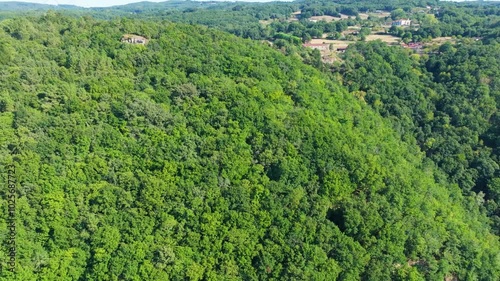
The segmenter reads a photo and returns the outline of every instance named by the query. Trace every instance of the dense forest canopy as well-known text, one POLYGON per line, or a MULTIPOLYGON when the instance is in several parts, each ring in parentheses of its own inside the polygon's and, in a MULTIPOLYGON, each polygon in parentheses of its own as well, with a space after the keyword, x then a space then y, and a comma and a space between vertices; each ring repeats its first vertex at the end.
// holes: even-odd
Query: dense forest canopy
POLYGON ((454 280, 494 280, 500 276, 500 78, 499 5, 460 4, 429 1, 345 1, 300 1, 288 3, 221 3, 186 1, 134 4, 110 8, 47 11, 43 8, 16 11, 16 5, 0 13, 0 101, 0 185, 7 186, 8 165, 16 166, 17 261, 15 274, 8 272, 8 191, 0 188, 0 243, 0 280, 454 280), (319 51, 302 48, 302 43, 326 33, 341 33, 357 25, 366 30, 406 15, 421 26, 395 30, 403 39, 417 41, 443 35, 454 36, 455 40, 420 53, 381 42, 353 42, 334 64, 322 63, 319 51), (310 16, 330 15, 340 19, 340 14, 350 17, 336 21, 309 21, 310 16), (121 40, 126 35, 144 36, 148 44, 132 44, 121 40), (392 13, 385 19, 359 16, 380 9, 392 13), (435 11, 420 12, 428 5, 441 7, 435 11))
POLYGON ((488 232, 485 217, 478 212, 476 201, 465 198, 419 153, 417 147, 403 143, 387 122, 349 94, 342 87, 297 58, 287 57, 257 42, 241 40, 204 28, 167 23, 155 24, 127 20, 104 22, 84 18, 77 20, 50 14, 44 17, 3 21, 1 38, 3 51, 2 77, 3 163, 16 162, 20 181, 18 205, 20 216, 18 281, 36 278, 67 280, 244 278, 255 279, 322 279, 330 275, 344 280, 363 278, 375 279, 440 278, 450 275, 486 278, 497 275, 498 240, 488 232), (124 31, 148 35, 151 40, 146 47, 121 43, 119 39, 124 31), (12 146, 19 152, 10 157, 12 146))
POLYGON ((367 44, 359 43, 350 48, 345 55, 344 82, 354 92, 363 91, 363 99, 382 115, 389 118, 404 139, 416 141, 420 147, 448 176, 451 181, 459 184, 465 194, 478 193, 485 195, 487 202, 485 206, 492 217, 495 231, 500 234, 500 210, 497 203, 500 202, 498 181, 500 174, 499 160, 498 125, 500 98, 500 44, 496 43, 485 45, 473 41, 455 46, 447 44, 441 46, 439 54, 427 56, 409 56, 406 50, 389 47, 380 42, 367 44))

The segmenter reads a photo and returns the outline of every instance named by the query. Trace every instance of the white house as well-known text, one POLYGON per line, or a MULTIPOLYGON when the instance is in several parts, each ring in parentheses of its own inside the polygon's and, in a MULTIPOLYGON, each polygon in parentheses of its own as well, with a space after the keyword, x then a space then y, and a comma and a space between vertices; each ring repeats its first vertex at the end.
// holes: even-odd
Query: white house
POLYGON ((393 21, 392 24, 394 26, 410 26, 411 24, 411 20, 409 19, 399 19, 401 20, 393 21))

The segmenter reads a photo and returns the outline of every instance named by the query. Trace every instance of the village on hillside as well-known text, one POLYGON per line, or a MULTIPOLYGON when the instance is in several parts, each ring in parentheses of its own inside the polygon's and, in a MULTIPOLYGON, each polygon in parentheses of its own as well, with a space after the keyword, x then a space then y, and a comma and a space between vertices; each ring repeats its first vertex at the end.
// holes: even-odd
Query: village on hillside
MULTIPOLYGON (((357 24, 348 26, 346 30, 336 34, 330 33, 324 33, 320 36, 314 37, 302 44, 303 47, 314 49, 320 51, 323 62, 331 63, 340 60, 338 54, 345 52, 348 46, 359 41, 369 41, 380 40, 391 46, 399 46, 411 50, 417 54, 423 54, 427 47, 436 47, 446 42, 454 43, 456 40, 451 37, 441 37, 432 39, 425 42, 414 42, 398 37, 396 33, 411 29, 415 30, 419 28, 420 24, 417 20, 412 19, 415 14, 423 14, 432 20, 436 20, 432 14, 437 8, 428 7, 418 9, 401 17, 394 18, 394 12, 378 10, 368 13, 360 13, 355 17, 341 14, 337 17, 327 15, 319 16, 312 16, 306 19, 308 22, 317 23, 322 21, 328 23, 339 21, 351 21, 357 18, 357 24)), ((296 22, 300 20, 302 11, 300 10, 293 13, 287 21, 292 22, 296 22)))

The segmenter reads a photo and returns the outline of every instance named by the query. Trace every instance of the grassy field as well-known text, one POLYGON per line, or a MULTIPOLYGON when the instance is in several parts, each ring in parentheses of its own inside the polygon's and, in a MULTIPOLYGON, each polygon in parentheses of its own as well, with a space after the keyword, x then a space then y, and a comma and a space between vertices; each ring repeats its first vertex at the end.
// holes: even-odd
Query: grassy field
POLYGON ((450 42, 455 41, 452 37, 437 37, 432 39, 432 43, 442 44, 446 42, 450 42))
POLYGON ((390 13, 388 12, 383 12, 381 13, 359 13, 359 17, 364 20, 368 19, 369 16, 381 18, 385 18, 390 16, 390 13))
POLYGON ((369 15, 370 14, 363 13, 359 13, 359 17, 364 20, 368 19, 369 15))
POLYGON ((317 39, 312 39, 310 42, 310 43, 315 44, 333 44, 335 48, 339 48, 346 47, 350 44, 355 43, 355 41, 339 40, 318 39, 317 39))
POLYGON ((268 20, 259 20, 259 23, 265 26, 266 26, 272 23, 274 20, 270 19, 268 20))
MULTIPOLYGON (((391 35, 377 34, 371 34, 367 36, 366 41, 370 41, 381 40, 386 43, 389 44, 393 44, 398 43, 398 42, 400 38, 391 35)), ((332 40, 321 38, 323 39, 312 39, 309 43, 316 44, 334 44, 335 46, 339 45, 344 46, 346 46, 350 44, 355 43, 355 41, 339 40, 332 40)))
POLYGON ((340 18, 336 17, 328 16, 327 15, 321 16, 313 16, 309 19, 312 20, 319 21, 323 20, 327 22, 329 22, 341 20, 347 19, 350 17, 348 16, 343 14, 342 13, 340 18))
POLYGON ((371 34, 367 36, 366 41, 371 41, 380 40, 388 44, 394 44, 399 42, 400 38, 391 35, 381 34, 371 34))
POLYGON ((383 18, 390 17, 391 13, 390 15, 390 12, 383 12, 381 13, 373 13, 369 14, 375 17, 378 17, 383 18))

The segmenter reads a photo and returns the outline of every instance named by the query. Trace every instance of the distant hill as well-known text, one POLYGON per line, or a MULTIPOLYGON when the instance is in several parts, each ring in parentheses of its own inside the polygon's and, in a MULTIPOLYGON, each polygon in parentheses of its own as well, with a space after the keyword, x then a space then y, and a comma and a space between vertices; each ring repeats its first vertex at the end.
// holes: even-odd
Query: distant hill
POLYGON ((98 8, 92 8, 98 10, 106 10, 123 11, 139 13, 146 12, 155 12, 164 10, 177 9, 197 8, 221 5, 227 5, 227 2, 217 1, 191 1, 175 0, 170 1, 160 2, 150 2, 146 1, 134 3, 123 5, 119 5, 110 7, 98 8))
POLYGON ((41 4, 35 3, 19 2, 13 1, 11 2, 0 2, 0 11, 15 11, 38 10, 48 10, 53 9, 51 10, 70 9, 83 9, 85 8, 73 5, 57 5, 41 4))
POLYGON ((12 1, 8 2, 0 2, 0 11, 16 11, 39 10, 61 10, 65 9, 69 10, 80 9, 109 10, 143 11, 149 11, 161 9, 183 8, 212 6, 216 4, 222 4, 222 1, 195 1, 173 0, 174 1, 156 2, 151 2, 145 1, 108 7, 96 7, 86 8, 74 5, 56 5, 32 3, 12 1))
POLYGON ((117 16, 129 16, 133 15, 141 17, 157 16, 162 13, 172 10, 183 11, 193 11, 204 8, 209 8, 222 7, 235 4, 227 2, 205 1, 189 1, 175 0, 173 1, 167 1, 159 3, 151 2, 147 1, 107 7, 96 7, 88 8, 72 5, 55 5, 31 3, 19 2, 0 2, 0 20, 14 17, 20 15, 41 15, 38 13, 50 10, 63 11, 66 15, 81 16, 87 15, 102 19, 110 19, 117 16))

